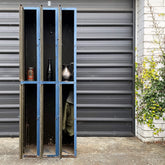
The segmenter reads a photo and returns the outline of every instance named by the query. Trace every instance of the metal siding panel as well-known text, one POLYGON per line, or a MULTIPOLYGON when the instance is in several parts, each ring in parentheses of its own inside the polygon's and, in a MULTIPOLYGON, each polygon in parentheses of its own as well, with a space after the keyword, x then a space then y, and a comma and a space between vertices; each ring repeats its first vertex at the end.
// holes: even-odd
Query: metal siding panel
POLYGON ((8 54, 0 53, 0 67, 19 67, 19 54, 8 54))
POLYGON ((77 100, 78 104, 93 104, 97 105, 101 104, 105 105, 106 104, 130 104, 132 103, 132 99, 131 95, 120 95, 116 94, 118 95, 109 94, 105 95, 107 94, 100 94, 98 95, 94 94, 96 95, 92 94, 87 95, 85 94, 81 94, 83 95, 78 95, 77 100))
POLYGON ((77 115, 78 119, 85 118, 87 118, 86 116, 88 116, 88 118, 95 118, 99 118, 101 120, 105 118, 131 118, 132 116, 132 110, 129 108, 99 108, 95 107, 97 108, 78 108, 78 114, 77 112, 78 116, 77 115))
POLYGON ((17 92, 19 95, 19 82, 15 82, 11 81, 10 82, 0 81, 0 91, 1 93, 5 92, 9 92, 7 93, 12 94, 13 92, 17 92))
MULTIPOLYGON (((81 0, 75 1, 71 0, 63 1, 63 7, 77 7, 78 11, 77 16, 77 67, 77 73, 78 79, 85 75, 86 80, 78 80, 77 84, 78 94, 78 102, 83 103, 81 106, 79 104, 77 110, 78 120, 82 120, 84 118, 91 121, 78 121, 78 136, 134 136, 134 122, 114 122, 92 121, 91 118, 97 118, 103 121, 106 117, 115 119, 124 118, 134 119, 134 109, 131 108, 133 103, 133 98, 130 94, 125 97, 124 93, 131 92, 133 91, 133 84, 132 80, 134 59, 133 51, 134 53, 133 22, 133 0, 105 0, 101 1, 97 0, 91 3, 87 0, 83 1, 81 0), (130 106, 124 108, 123 104, 114 105, 115 109, 109 102, 116 103, 123 100, 123 103, 129 103, 130 106), (96 107, 92 105, 88 107, 86 103, 96 103, 95 99, 99 100, 100 106, 96 107), (92 80, 93 76, 99 76, 100 80, 92 80), (131 80, 122 80, 121 76, 128 78, 131 80), (103 78, 107 78, 111 77, 113 81, 103 78), (111 94, 104 94, 109 91, 111 94), (105 100, 101 98, 107 96, 105 100), (105 103, 107 107, 102 104, 105 103), (110 98, 111 95, 113 99, 110 98)), ((1 5, 0 16, 0 71, 1 77, 0 86, 1 99, 7 104, 0 104, 0 114, 2 114, 1 118, 10 120, 18 118, 18 109, 19 105, 18 98, 19 90, 18 86, 19 64, 19 49, 18 32, 19 18, 18 7, 20 3, 12 0, 8 0, 1 5)), ((0 125, 0 136, 18 135, 18 122, 6 122, 1 124, 0 125)), ((28 1, 23 0, 21 3, 25 6, 39 6, 41 1, 38 0, 34 2, 32 0, 28 1)), ((62 1, 58 0, 56 2, 52 2, 52 7, 56 7, 62 1)), ((42 6, 47 7, 47 2, 44 2, 42 6)))
POLYGON ((131 124, 132 126, 131 122, 101 122, 103 121, 99 122, 92 122, 88 121, 90 122, 78 122, 78 131, 89 131, 94 132, 99 131, 104 132, 119 131, 125 131, 129 132, 130 131, 131 133, 131 124))
POLYGON ((0 111, 0 122, 2 119, 6 119, 6 121, 14 120, 18 119, 19 122, 19 113, 18 109, 14 108, 12 108, 8 109, 10 108, 3 109, 5 108, 1 108, 0 111))
POLYGON ((125 41, 121 40, 107 40, 109 41, 101 40, 78 40, 77 43, 77 52, 79 53, 83 52, 81 53, 96 52, 108 52, 106 53, 113 51, 122 51, 120 52, 127 51, 131 51, 132 49, 132 41, 128 40, 125 41))
POLYGON ((108 53, 105 54, 101 53, 99 54, 95 53, 93 54, 85 53, 83 54, 78 54, 77 59, 77 64, 113 64, 122 66, 120 65, 125 64, 132 64, 132 54, 116 54, 110 53, 112 54, 108 53))
POLYGON ((92 92, 92 91, 96 90, 97 91, 103 90, 101 91, 132 91, 132 82, 128 81, 120 82, 122 81, 78 81, 77 84, 77 90, 80 91, 84 91, 88 90, 92 92))
POLYGON ((8 26, 0 26, 0 39, 19 39, 19 27, 17 26, 10 26, 12 27, 8 26))
POLYGON ((19 76, 19 68, 0 68, 0 80, 12 79, 11 80, 13 79, 11 78, 16 79, 17 78, 18 80, 19 76))
POLYGON ((106 39, 117 38, 115 39, 121 38, 126 39, 130 37, 131 40, 132 34, 132 27, 128 26, 124 27, 114 26, 78 26, 77 31, 77 38, 80 39, 106 39))
POLYGON ((78 13, 77 18, 77 25, 94 25, 92 24, 101 25, 106 25, 115 24, 119 23, 117 24, 126 23, 132 23, 132 13, 130 12, 108 12, 104 13, 103 11, 103 13, 99 12, 83 12, 81 13, 82 12, 78 13))
POLYGON ((0 17, 0 23, 1 27, 3 25, 19 25, 19 12, 1 12, 0 17))
POLYGON ((13 95, 6 94, 2 94, 4 95, 0 95, 0 104, 19 104, 19 95, 17 94, 11 94, 13 95))
POLYGON ((78 68, 77 71, 77 76, 80 77, 86 77, 90 79, 90 77, 100 77, 98 78, 105 77, 109 78, 111 77, 115 78, 116 77, 132 77, 132 68, 95 68, 97 67, 91 68, 87 68, 87 67, 85 68, 78 68))
POLYGON ((19 53, 19 41, 17 40, 0 40, 0 53, 19 53))
POLYGON ((18 134, 19 130, 19 122, 10 122, 12 123, 8 122, 1 122, 0 125, 0 136, 5 136, 6 137, 10 136, 11 137, 15 136, 19 136, 19 132, 18 134))

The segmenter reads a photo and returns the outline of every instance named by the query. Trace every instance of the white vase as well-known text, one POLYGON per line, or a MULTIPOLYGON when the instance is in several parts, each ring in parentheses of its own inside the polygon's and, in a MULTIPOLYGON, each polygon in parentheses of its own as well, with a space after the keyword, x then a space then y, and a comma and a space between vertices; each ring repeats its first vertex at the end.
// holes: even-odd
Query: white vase
POLYGON ((63 79, 67 81, 68 80, 70 79, 71 74, 67 66, 64 67, 66 68, 64 68, 62 73, 63 79))

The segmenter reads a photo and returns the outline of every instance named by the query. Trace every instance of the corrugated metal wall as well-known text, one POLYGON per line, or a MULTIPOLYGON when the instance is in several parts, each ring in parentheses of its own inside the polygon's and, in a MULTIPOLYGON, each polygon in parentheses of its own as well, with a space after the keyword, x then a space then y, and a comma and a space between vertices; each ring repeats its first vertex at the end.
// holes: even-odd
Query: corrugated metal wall
POLYGON ((18 11, 8 11, 2 10, 4 11, 0 11, 0 136, 17 136, 19 135, 18 131, 19 115, 19 81, 18 83, 19 77, 19 40, 18 35, 19 37, 19 15, 18 11))
MULTIPOLYGON (((134 69, 134 5, 132 0, 94 0, 89 2, 88 0, 63 0, 62 3, 63 7, 77 7, 78 11, 77 16, 77 81, 78 115, 78 136, 134 136, 134 69)), ((19 2, 12 0, 8 0, 3 3, 0 2, 1 7, 0 14, 0 136, 18 136, 19 110, 19 84, 18 80, 19 70, 19 41, 18 37, 19 29, 19 18, 18 7, 21 2, 25 6, 38 6, 42 4, 47 7, 47 2, 38 0, 34 2, 32 0, 19 2)), ((52 7, 57 6, 60 0, 53 2, 52 0, 52 7)))

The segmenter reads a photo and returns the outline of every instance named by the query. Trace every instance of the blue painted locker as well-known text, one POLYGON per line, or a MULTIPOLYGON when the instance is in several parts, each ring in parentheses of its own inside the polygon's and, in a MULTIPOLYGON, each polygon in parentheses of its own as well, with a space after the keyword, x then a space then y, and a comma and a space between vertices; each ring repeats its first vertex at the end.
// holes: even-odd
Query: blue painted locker
POLYGON ((42 6, 37 8, 25 7, 20 6, 20 158, 27 157, 77 157, 76 128, 76 86, 76 9, 70 8, 43 8, 42 6), (70 130, 66 125, 67 130, 63 128, 69 118, 68 116, 66 122, 64 120, 64 114, 68 114, 69 109, 73 116, 71 121, 72 125, 70 130), (67 95, 73 92, 73 103, 69 103, 70 109, 65 108, 67 95), (34 74, 34 80, 30 81, 28 79, 28 68, 33 66, 34 74), (68 65, 70 75, 69 79, 65 79, 63 65, 68 65), (46 76, 51 73, 51 79, 46 76), (48 73, 48 69, 52 68, 50 73, 48 73), (67 134, 68 129, 72 134, 67 134), (64 109, 67 109, 67 113, 64 113, 64 109), (65 139, 71 139, 68 141, 65 139))

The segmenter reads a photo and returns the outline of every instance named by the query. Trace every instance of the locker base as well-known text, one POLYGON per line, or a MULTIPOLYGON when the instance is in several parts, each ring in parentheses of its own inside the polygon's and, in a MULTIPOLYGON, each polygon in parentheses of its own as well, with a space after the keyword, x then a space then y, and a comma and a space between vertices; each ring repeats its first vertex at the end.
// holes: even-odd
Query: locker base
POLYGON ((37 154, 37 150, 36 145, 30 145, 26 146, 26 147, 24 151, 24 157, 26 155, 27 156, 31 155, 36 156, 37 154))
POLYGON ((56 150, 55 145, 44 145, 43 157, 44 156, 48 157, 46 156, 48 155, 54 155, 56 150))

